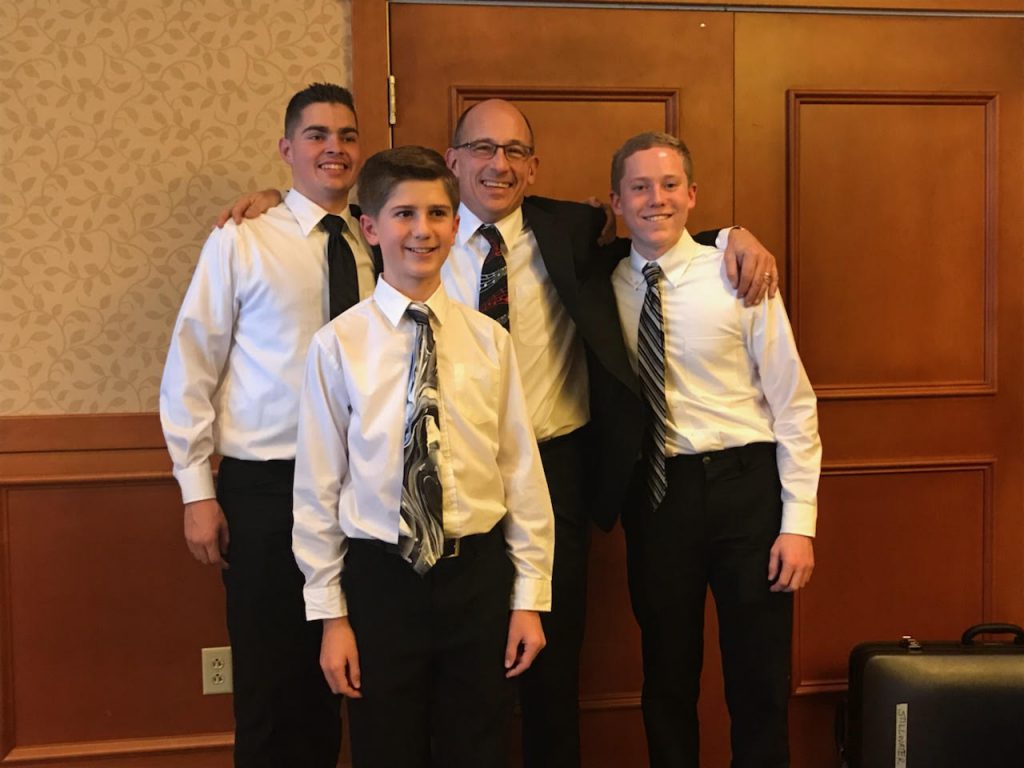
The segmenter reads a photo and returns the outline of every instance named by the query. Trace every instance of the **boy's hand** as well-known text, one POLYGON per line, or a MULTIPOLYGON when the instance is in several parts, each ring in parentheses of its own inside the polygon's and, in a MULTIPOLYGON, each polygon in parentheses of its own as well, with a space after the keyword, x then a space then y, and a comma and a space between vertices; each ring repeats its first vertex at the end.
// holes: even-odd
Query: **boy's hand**
POLYGON ((760 303, 766 294, 771 298, 775 297, 778 286, 778 273, 775 257, 747 230, 740 228, 733 228, 730 232, 725 256, 726 274, 732 286, 737 289, 737 295, 744 298, 744 306, 753 306, 760 303))
POLYGON ((510 678, 518 676, 527 669, 546 643, 539 615, 536 611, 520 610, 513 610, 510 615, 509 628, 505 657, 506 678, 510 678))
POLYGON ((185 504, 184 509, 184 535, 189 550, 198 561, 207 565, 217 565, 224 569, 228 568, 226 557, 229 540, 229 530, 227 521, 216 499, 206 499, 185 504))
POLYGON ((813 539, 807 536, 783 533, 778 536, 770 552, 768 572, 768 579, 775 582, 770 588, 772 592, 795 592, 808 584, 814 568, 813 539))
POLYGON ((221 229, 230 217, 236 225, 241 223, 244 218, 256 218, 271 208, 281 203, 283 198, 280 192, 274 188, 244 195, 219 212, 215 226, 221 229))
POLYGON ((342 694, 351 698, 362 698, 360 690, 361 682, 356 638, 347 617, 323 619, 323 631, 320 664, 330 688, 333 692, 342 694))

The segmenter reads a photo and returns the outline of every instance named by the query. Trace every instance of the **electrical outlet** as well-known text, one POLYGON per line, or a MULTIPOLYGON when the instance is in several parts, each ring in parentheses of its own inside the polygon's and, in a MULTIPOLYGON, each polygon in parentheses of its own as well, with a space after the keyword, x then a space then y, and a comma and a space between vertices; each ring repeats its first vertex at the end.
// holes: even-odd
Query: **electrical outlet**
POLYGON ((233 689, 232 662, 231 647, 226 647, 201 648, 202 662, 202 691, 204 695, 213 694, 223 694, 232 693, 233 689))

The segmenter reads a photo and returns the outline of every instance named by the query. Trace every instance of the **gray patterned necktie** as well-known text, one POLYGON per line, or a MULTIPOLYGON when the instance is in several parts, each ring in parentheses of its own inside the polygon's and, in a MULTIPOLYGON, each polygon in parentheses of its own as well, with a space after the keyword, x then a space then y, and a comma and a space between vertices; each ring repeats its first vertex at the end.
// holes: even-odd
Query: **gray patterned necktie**
POLYGON ((440 559, 443 549, 442 492, 438 469, 438 456, 440 448, 440 431, 435 343, 429 320, 429 310, 426 305, 413 302, 405 310, 417 325, 408 384, 404 441, 403 488, 400 515, 413 534, 410 538, 400 543, 403 552, 418 574, 423 575, 440 559))
POLYGON ((652 509, 656 509, 664 498, 667 486, 665 464, 665 454, 667 409, 665 389, 665 349, 662 304, 659 284, 662 273, 660 266, 652 261, 643 266, 643 276, 648 284, 639 320, 637 349, 639 377, 644 401, 647 407, 647 416, 643 447, 647 468, 646 486, 652 509))

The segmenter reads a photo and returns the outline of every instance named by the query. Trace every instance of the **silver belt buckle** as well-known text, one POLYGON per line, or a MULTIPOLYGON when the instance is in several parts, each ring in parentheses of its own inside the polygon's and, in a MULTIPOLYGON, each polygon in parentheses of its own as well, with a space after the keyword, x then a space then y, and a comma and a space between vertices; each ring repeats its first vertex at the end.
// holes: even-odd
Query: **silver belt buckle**
POLYGON ((448 541, 453 542, 453 548, 451 552, 442 555, 441 559, 448 559, 457 557, 460 555, 461 545, 461 536, 460 538, 445 540, 448 541))

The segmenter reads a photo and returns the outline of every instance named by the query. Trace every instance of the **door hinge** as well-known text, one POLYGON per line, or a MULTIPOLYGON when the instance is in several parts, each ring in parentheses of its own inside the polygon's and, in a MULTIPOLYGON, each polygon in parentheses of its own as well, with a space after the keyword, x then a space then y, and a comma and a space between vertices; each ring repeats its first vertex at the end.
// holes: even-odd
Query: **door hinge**
POLYGON ((394 75, 388 75, 388 119, 389 125, 394 126, 397 122, 396 91, 396 79, 394 75))

